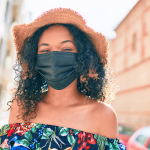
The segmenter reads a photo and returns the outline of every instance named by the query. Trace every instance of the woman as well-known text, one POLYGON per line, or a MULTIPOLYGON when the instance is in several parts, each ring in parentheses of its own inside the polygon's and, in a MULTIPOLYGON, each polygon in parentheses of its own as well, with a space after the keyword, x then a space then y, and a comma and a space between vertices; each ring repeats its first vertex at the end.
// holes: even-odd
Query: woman
POLYGON ((25 24, 14 26, 13 30, 14 40, 16 47, 18 64, 16 64, 17 67, 16 72, 18 72, 18 78, 14 79, 19 83, 15 89, 15 95, 12 101, 9 119, 9 124, 3 126, 1 130, 1 148, 20 149, 56 149, 74 150, 95 149, 125 149, 125 146, 121 143, 117 137, 117 120, 116 113, 110 105, 103 102, 106 102, 111 94, 112 90, 109 78, 112 75, 105 71, 108 67, 107 42, 104 36, 96 32, 87 26, 83 18, 76 12, 72 10, 63 8, 58 8, 46 12, 39 17, 33 22, 25 26, 25 24))

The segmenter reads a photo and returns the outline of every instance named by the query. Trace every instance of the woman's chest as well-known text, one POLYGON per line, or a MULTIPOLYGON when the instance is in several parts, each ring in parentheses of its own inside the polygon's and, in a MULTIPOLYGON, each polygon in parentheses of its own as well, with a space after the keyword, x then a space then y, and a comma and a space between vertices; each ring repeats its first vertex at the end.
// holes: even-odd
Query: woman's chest
POLYGON ((79 129, 85 131, 90 131, 94 130, 94 127, 95 125, 93 121, 93 115, 94 115, 91 108, 85 107, 68 108, 64 109, 60 108, 54 108, 45 106, 41 106, 37 111, 37 115, 36 118, 32 119, 31 122, 41 123, 46 124, 56 125, 59 126, 72 128, 79 129))

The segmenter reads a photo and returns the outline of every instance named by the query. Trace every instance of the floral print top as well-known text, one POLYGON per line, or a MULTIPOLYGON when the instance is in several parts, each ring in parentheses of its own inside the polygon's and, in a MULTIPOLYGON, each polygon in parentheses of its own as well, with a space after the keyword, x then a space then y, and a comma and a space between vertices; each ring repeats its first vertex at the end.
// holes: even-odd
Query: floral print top
POLYGON ((0 130, 0 150, 34 150, 32 149, 39 150, 126 150, 126 147, 122 144, 118 138, 114 139, 109 138, 96 134, 94 134, 79 130, 75 129, 58 126, 45 124, 33 123, 18 123, 14 124, 5 124, 0 130))

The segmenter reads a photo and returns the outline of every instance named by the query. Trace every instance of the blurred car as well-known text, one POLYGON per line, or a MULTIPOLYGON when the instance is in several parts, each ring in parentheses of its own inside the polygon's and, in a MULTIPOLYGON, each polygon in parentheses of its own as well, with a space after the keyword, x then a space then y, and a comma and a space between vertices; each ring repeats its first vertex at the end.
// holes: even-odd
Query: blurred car
POLYGON ((126 146, 127 146, 127 143, 129 139, 133 134, 135 131, 135 129, 133 128, 134 127, 128 124, 122 123, 118 123, 118 137, 122 143, 126 146))
POLYGON ((147 126, 143 127, 139 129, 132 135, 128 141, 127 145, 128 149, 129 150, 150 150, 150 126, 147 126))

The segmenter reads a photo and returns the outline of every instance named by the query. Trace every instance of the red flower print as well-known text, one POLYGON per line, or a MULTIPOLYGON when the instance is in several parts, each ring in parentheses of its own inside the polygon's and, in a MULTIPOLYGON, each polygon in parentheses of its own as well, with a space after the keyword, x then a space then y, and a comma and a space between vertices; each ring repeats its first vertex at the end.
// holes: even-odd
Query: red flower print
POLYGON ((16 127, 18 127, 20 125, 16 123, 16 124, 13 125, 16 127))
POLYGON ((8 136, 12 136, 11 135, 14 131, 14 129, 12 128, 8 130, 7 131, 8 136))
POLYGON ((86 149, 87 150, 89 149, 91 144, 96 144, 96 140, 93 136, 92 134, 84 132, 80 132, 78 135, 78 139, 77 143, 81 145, 79 146, 78 150, 86 149))
POLYGON ((94 139, 92 134, 87 134, 87 143, 91 144, 95 144, 96 142, 95 137, 94 139))
POLYGON ((31 128, 35 125, 32 123, 23 123, 21 124, 18 123, 14 124, 10 124, 10 129, 8 130, 7 131, 8 136, 11 136, 13 132, 14 133, 18 133, 20 136, 24 135, 24 133, 30 130, 31 130, 31 128))
POLYGON ((31 123, 23 123, 19 125, 19 124, 14 125, 16 126, 15 133, 17 133, 21 136, 25 134, 25 132, 30 131, 28 130, 32 130, 30 129, 35 125, 31 123))
POLYGON ((73 135, 74 132, 71 130, 69 130, 71 135, 73 135))
POLYGON ((8 136, 11 136, 13 132, 14 134, 16 131, 15 127, 16 128, 20 125, 16 123, 17 124, 10 124, 10 129, 8 130, 7 131, 8 136))

